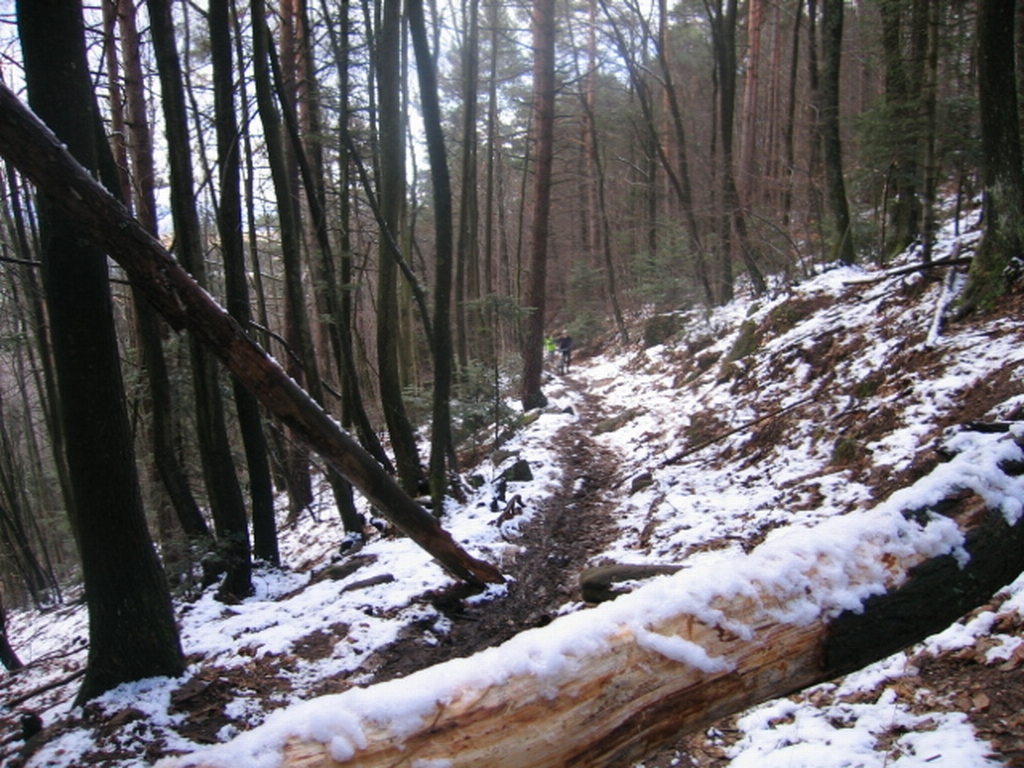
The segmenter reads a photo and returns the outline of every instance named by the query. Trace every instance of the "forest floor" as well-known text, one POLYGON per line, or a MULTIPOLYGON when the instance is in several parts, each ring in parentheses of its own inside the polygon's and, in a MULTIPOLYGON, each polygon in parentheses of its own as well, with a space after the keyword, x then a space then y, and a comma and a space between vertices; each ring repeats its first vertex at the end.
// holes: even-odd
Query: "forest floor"
MULTIPOLYGON (((464 468, 482 481, 445 519, 454 537, 503 570, 508 585, 479 594, 447 577, 410 542, 384 526, 372 529, 363 549, 350 551, 328 500, 282 534, 284 568, 259 570, 254 598, 227 607, 205 592, 181 597, 177 609, 190 672, 180 680, 141 681, 77 709, 70 704, 86 658, 88 629, 84 606, 73 598, 45 612, 14 610, 8 617, 16 647, 30 662, 25 674, 0 677, 0 764, 50 768, 77 766, 140 766, 222 741, 259 726, 272 712, 310 699, 396 678, 503 643, 521 632, 584 609, 580 572, 604 563, 712 563, 724 569, 776 533, 812 528, 830 517, 859 512, 914 484, 947 461, 945 439, 973 421, 1024 422, 1024 291, 1009 297, 1001 315, 948 325, 936 338, 934 320, 953 294, 942 277, 910 275, 863 282, 864 273, 835 271, 757 305, 724 307, 718 315, 682 314, 674 342, 581 355, 570 376, 550 377, 544 388, 552 404, 519 427, 500 453, 488 437, 464 468), (46 730, 23 751, 18 717, 29 709, 42 715, 46 730), (756 354, 732 359, 745 326, 755 326, 756 354), (533 480, 498 482, 514 461, 530 466, 533 480), (836 451, 848 441, 856 449, 845 458, 836 451)), ((646 757, 631 768, 928 767, 1024 765, 1024 585, 1002 592, 943 633, 947 640, 921 644, 849 676, 732 716, 646 757), (957 758, 958 743, 975 748, 969 759, 957 758)))
MULTIPOLYGON (((603 551, 616 534, 612 514, 616 503, 608 498, 611 491, 623 481, 617 472, 618 456, 592 439, 593 426, 605 417, 600 399, 590 394, 570 377, 563 381, 581 395, 577 417, 553 436, 552 447, 561 464, 561 488, 541 504, 537 513, 513 540, 518 552, 506 566, 505 575, 510 585, 505 596, 474 607, 463 600, 473 589, 459 583, 432 596, 431 603, 451 621, 450 631, 433 645, 425 645, 420 632, 404 632, 404 638, 380 651, 370 665, 374 670, 372 682, 379 682, 408 674, 455 657, 464 657, 501 643, 524 630, 549 624, 560 607, 580 599, 577 578, 592 556, 603 551)), ((514 515, 520 502, 511 492, 504 501, 505 515, 514 515)))

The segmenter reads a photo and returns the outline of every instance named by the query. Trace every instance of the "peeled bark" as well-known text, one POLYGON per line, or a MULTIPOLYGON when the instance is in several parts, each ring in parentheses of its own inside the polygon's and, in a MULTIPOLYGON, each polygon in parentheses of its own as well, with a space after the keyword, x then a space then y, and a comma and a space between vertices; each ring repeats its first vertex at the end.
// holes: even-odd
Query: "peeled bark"
POLYGON ((0 153, 53 199, 54 203, 73 219, 81 233, 103 247, 141 289, 175 330, 187 329, 204 344, 240 379, 273 414, 296 432, 309 448, 319 453, 401 529, 456 576, 469 581, 499 583, 503 578, 496 568, 469 555, 451 539, 434 518, 399 488, 385 470, 297 385, 210 295, 203 291, 159 241, 149 234, 66 150, 48 128, 26 109, 9 89, 0 87, 0 153))

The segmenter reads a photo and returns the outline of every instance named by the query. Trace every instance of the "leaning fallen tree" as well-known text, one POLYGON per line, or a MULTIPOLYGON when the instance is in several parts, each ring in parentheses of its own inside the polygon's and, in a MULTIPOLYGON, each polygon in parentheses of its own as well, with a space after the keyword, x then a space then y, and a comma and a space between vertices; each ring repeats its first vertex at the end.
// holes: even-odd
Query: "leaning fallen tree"
POLYGON ((271 716, 263 725, 229 743, 159 763, 159 768, 232 768, 239 765, 300 767, 387 766, 522 768, 626 765, 662 745, 731 713, 860 668, 945 627, 1013 580, 1024 568, 1024 449, 1011 435, 980 435, 961 441, 961 454, 873 509, 830 519, 812 528, 780 528, 750 554, 695 563, 614 601, 564 617, 469 658, 451 661, 401 679, 311 701, 271 716))
POLYGON ((502 582, 502 576, 494 566, 469 556, 442 528, 437 520, 404 492, 378 462, 313 401, 216 301, 204 291, 158 241, 72 157, 62 143, 10 90, 0 84, 0 154, 29 179, 73 220, 81 233, 105 250, 175 330, 186 329, 207 346, 268 410, 346 478, 402 531, 436 558, 452 575, 474 582, 502 582))

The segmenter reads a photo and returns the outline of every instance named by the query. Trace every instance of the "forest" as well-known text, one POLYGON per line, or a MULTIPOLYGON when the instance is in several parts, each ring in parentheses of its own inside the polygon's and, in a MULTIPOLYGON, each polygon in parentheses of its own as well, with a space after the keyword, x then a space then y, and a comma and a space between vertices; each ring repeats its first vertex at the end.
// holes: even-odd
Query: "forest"
POLYGON ((507 2, 240 0, 20 0, 3 8, 0 201, 0 659, 9 671, 21 665, 3 630, 3 608, 57 605, 82 588, 90 613, 89 662, 76 700, 81 704, 127 680, 181 673, 184 661, 170 600, 215 585, 226 606, 251 595, 253 562, 281 565, 277 528, 309 513, 315 477, 326 477, 351 544, 366 534, 354 494, 364 494, 394 524, 466 581, 500 581, 498 569, 464 552, 443 530, 445 503, 466 493, 463 473, 514 416, 509 402, 541 407, 544 340, 566 329, 580 350, 629 341, 636 319, 664 309, 723 306, 739 293, 761 296, 833 264, 882 265, 912 245, 921 263, 932 262, 939 207, 983 201, 985 236, 973 255, 960 313, 989 311, 1019 276, 1024 210, 1020 130, 1024 4, 997 0, 614 0, 507 2))

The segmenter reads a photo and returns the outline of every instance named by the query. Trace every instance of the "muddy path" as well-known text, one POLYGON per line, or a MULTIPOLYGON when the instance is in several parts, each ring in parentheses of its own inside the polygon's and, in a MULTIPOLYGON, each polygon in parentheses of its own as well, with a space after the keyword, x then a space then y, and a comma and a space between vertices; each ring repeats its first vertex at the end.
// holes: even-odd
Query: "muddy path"
POLYGON ((578 418, 557 433, 554 442, 563 477, 560 490, 538 507, 532 519, 510 543, 521 548, 515 558, 504 566, 509 582, 506 596, 475 605, 465 599, 473 594, 464 584, 423 596, 450 621, 449 630, 441 635, 433 631, 434 620, 408 627, 396 642, 377 653, 368 666, 373 669, 373 683, 395 678, 450 659, 465 656, 501 643, 524 630, 549 623, 561 606, 580 599, 578 577, 591 556, 603 550, 616 534, 614 521, 615 495, 623 479, 617 474, 620 462, 615 452, 598 444, 592 437, 593 427, 606 417, 599 398, 587 392, 579 382, 567 377, 565 384, 580 395, 576 410, 578 418))

